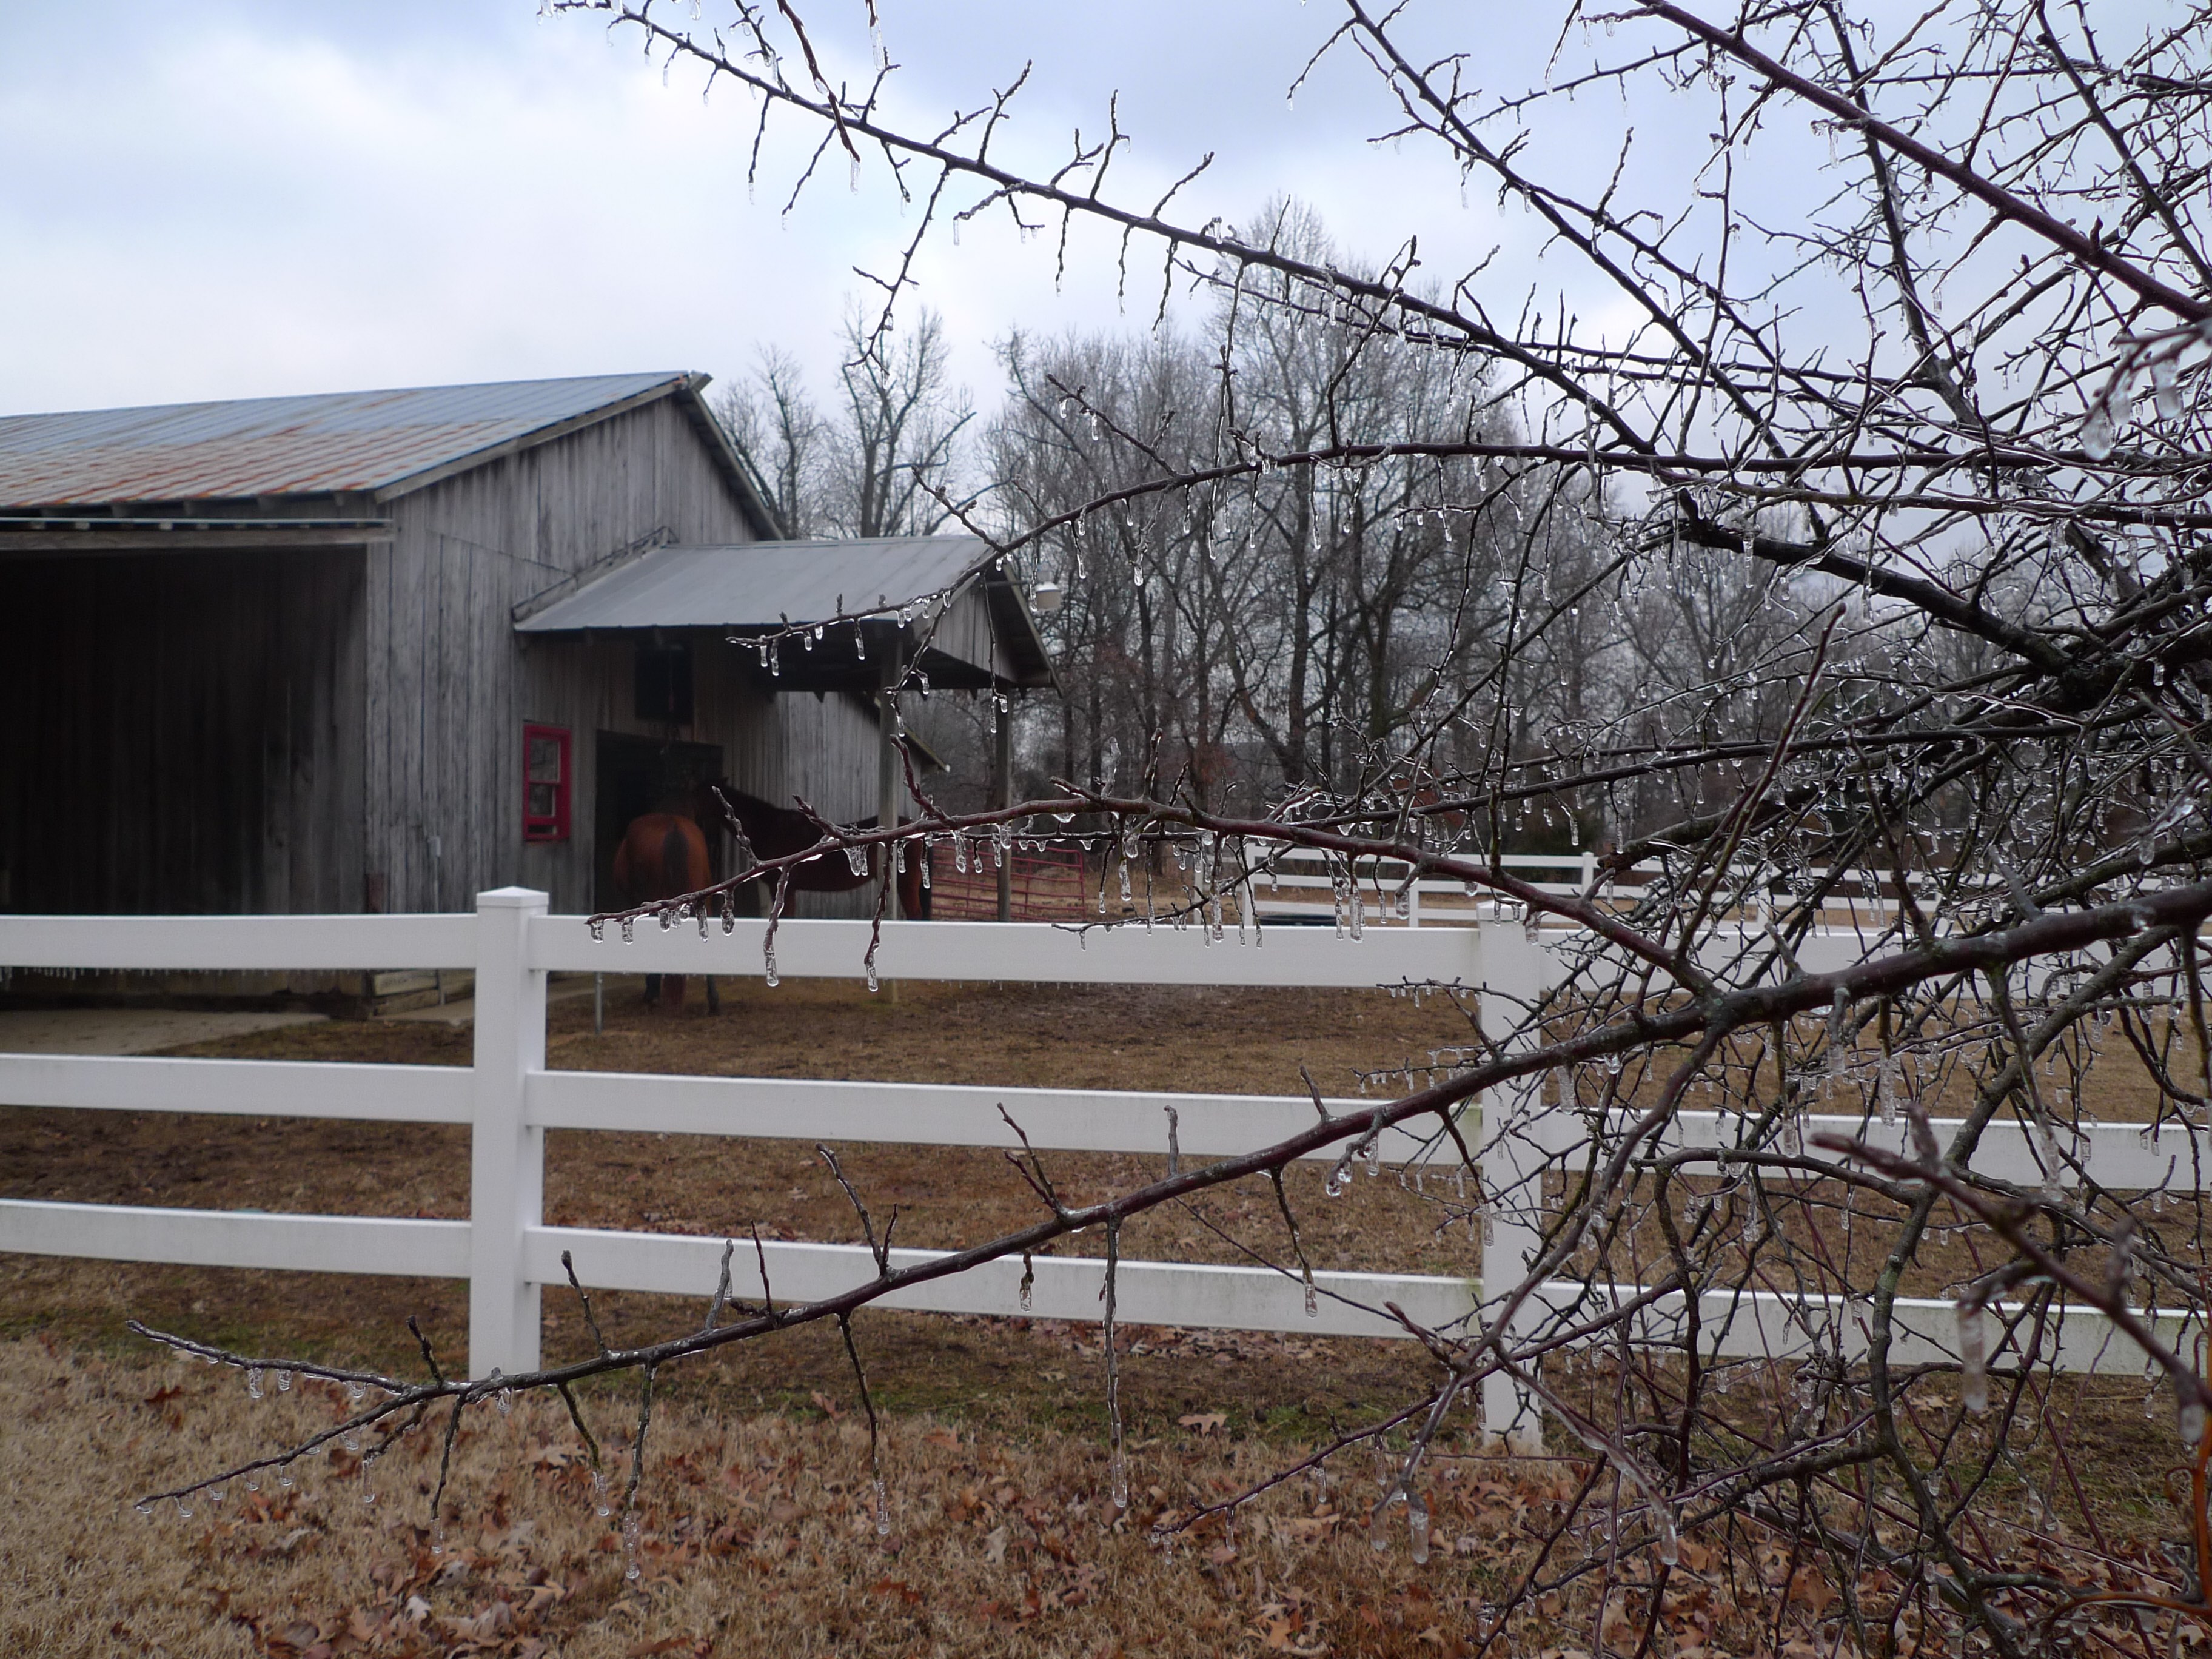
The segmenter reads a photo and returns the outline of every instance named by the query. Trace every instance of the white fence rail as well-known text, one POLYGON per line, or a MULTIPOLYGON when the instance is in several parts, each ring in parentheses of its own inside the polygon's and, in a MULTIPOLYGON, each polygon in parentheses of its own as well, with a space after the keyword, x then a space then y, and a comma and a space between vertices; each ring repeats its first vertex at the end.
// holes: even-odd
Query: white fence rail
MULTIPOLYGON (((471 1374, 532 1370, 540 1362, 540 1286, 560 1282, 565 1249, 586 1286, 708 1297, 716 1282, 720 1238, 545 1225, 543 1136, 548 1127, 1011 1148, 1002 1102, 1040 1150, 1166 1156, 1170 1109, 1184 1157, 1233 1156, 1280 1139, 1314 1121, 1310 1098, 554 1072, 544 1067, 546 977, 555 971, 759 974, 764 924, 641 926, 631 944, 595 939, 584 919, 548 915, 544 894, 511 889, 480 895, 475 916, 132 918, 0 917, 0 967, 103 969, 473 969, 477 1006, 471 1067, 0 1054, 0 1103, 16 1106, 466 1124, 472 1140, 468 1221, 283 1214, 0 1200, 0 1251, 223 1267, 467 1278, 471 1374)), ((876 966, 888 979, 1316 987, 1452 981, 1508 1000, 1487 1024, 1501 1030, 1561 972, 1559 948, 1494 919, 1477 927, 1391 929, 1354 942, 1315 928, 1269 929, 1249 943, 1211 942, 1203 929, 1129 926, 1086 935, 1044 924, 884 923, 876 966)), ((1317 1272, 1315 1314, 1300 1279, 1271 1268, 1125 1261, 1116 1284, 1120 1316, 1132 1322, 1358 1336, 1405 1336, 1388 1303, 1431 1328, 1464 1328, 1479 1316, 1480 1282, 1438 1276, 1317 1272)), ((1481 1155, 1484 1190, 1522 1194, 1521 1211, 1493 1206, 1486 1248, 1500 1290, 1524 1278, 1540 1238, 1540 1168, 1587 1138, 1579 1116, 1542 1106, 1540 1079, 1493 1094, 1481 1155)), ((1854 1310, 1754 1286, 1703 1297, 1700 1321, 1724 1352, 1787 1353, 1814 1328, 1850 1328, 1854 1310)), ((876 1266, 864 1246, 770 1241, 763 1288, 749 1250, 732 1261, 736 1294, 810 1301, 867 1282, 876 1266)), ((2189 1148, 2142 1144, 2130 1128, 2106 1128, 2087 1149, 2092 1177, 2118 1189, 2195 1183, 2189 1148)), ((785 976, 859 977, 870 939, 866 922, 784 922, 775 937, 785 976)), ((1016 1316, 1023 1262, 1014 1259, 910 1287, 886 1306, 1016 1316)), ((1057 1255, 1036 1258, 1030 1313, 1066 1321, 1101 1318, 1102 1260, 1057 1255)), ((2127 1364, 2100 1319, 2074 1313, 2066 1322, 2062 1362, 2082 1370, 2127 1364)), ((2027 1183, 2042 1179, 2034 1150, 2018 1129, 1993 1126, 1978 1156, 1990 1171, 2027 1183)), ((1566 1282, 1549 1285, 1523 1318, 1636 1298, 1637 1288, 1566 1282)), ((1485 1393, 1486 1423, 1525 1443, 1537 1433, 1528 1404, 1500 1377, 1485 1393)), ((1950 1304, 1910 1303, 1898 1316, 1914 1352, 1942 1356, 1950 1304)), ((1689 1112, 1670 1129, 1677 1145, 1717 1144, 1732 1133, 1723 1115, 1689 1112)), ((1799 950, 1808 969, 1856 959, 1862 940, 1846 931, 1799 950)), ((1637 1327, 1657 1340, 1681 1319, 1679 1297, 1639 1309, 1637 1327)), ((1394 1129, 1379 1150, 1393 1164, 1423 1157, 1429 1138, 1394 1129)), ((896 1250, 899 1267, 932 1260, 932 1251, 896 1250)))
MULTIPOLYGON (((18 1106, 465 1124, 471 1127, 471 1220, 461 1222, 0 1200, 0 1250, 219 1266, 469 1278, 471 1370, 515 1372, 538 1363, 538 1287, 560 1281, 565 1249, 587 1287, 708 1295, 715 1282, 722 1242, 697 1237, 548 1227, 543 1219, 544 1133, 547 1127, 1012 1148, 1002 1103, 1040 1150, 1166 1155, 1170 1109, 1183 1156, 1218 1158, 1271 1143, 1314 1121, 1310 1098, 551 1072, 544 1066, 545 976, 557 971, 759 974, 765 923, 639 929, 633 943, 595 938, 583 918, 547 915, 544 896, 512 890, 482 896, 476 917, 0 918, 0 965, 88 969, 362 969, 427 965, 476 970, 477 1021, 472 1067, 0 1054, 0 1103, 18 1106)), ((883 976, 940 980, 1350 987, 1402 979, 1478 981, 1480 942, 1474 932, 1439 932, 1354 946, 1309 930, 1286 930, 1241 947, 1194 928, 1130 929, 1085 938, 1047 925, 885 923, 876 961, 883 976)), ((1384 1301, 1438 1325, 1462 1324, 1474 1310, 1472 1282, 1434 1276, 1316 1273, 1320 1313, 1308 1316, 1303 1282, 1267 1268, 1131 1261, 1123 1265, 1117 1304, 1131 1322, 1403 1337, 1384 1301)), ((778 1299, 812 1299, 866 1282, 875 1266, 861 1246, 768 1242, 766 1264, 778 1299)), ((776 934, 781 975, 858 977, 871 935, 865 922, 784 922, 776 934)), ((889 1305, 998 1314, 1019 1313, 1019 1261, 918 1286, 889 1305)), ((1030 1311, 1038 1317, 1098 1319, 1102 1261, 1050 1255, 1035 1260, 1030 1311)), ((1419 1155, 1420 1139, 1393 1130, 1382 1151, 1397 1161, 1419 1155)), ((762 1295, 749 1253, 733 1264, 738 1294, 762 1295)), ((900 1250, 902 1266, 933 1253, 900 1250)))
MULTIPOLYGON (((1410 880, 1407 861, 1374 855, 1346 862, 1305 852, 1279 855, 1266 872, 1254 876, 1249 891, 1252 907, 1262 921, 1326 922, 1340 913, 1339 893, 1349 871, 1366 902, 1362 927, 1420 928, 1424 924, 1466 925, 1499 917, 1499 906, 1486 896, 1470 895, 1459 882, 1433 876, 1410 880)), ((1563 854, 1505 854, 1496 860, 1501 868, 1541 892, 1559 896, 1589 894, 1598 883, 1598 854, 1584 848, 1563 854)), ((1896 872, 1849 870, 1822 904, 1823 915, 1848 921, 1856 915, 1877 923, 1894 917, 1896 872)), ((1645 860, 1609 876, 1599 896, 1610 902, 1632 899, 1664 872, 1658 861, 1645 860)), ((1771 875, 1762 883, 1758 872, 1740 871, 1742 880, 1774 897, 1790 896, 1829 877, 1827 866, 1805 866, 1784 876, 1771 875)), ((1955 878, 1948 870, 1912 870, 1905 874, 1917 895, 1955 878)), ((1966 884, 1971 890, 1984 884, 1978 879, 1966 884)))

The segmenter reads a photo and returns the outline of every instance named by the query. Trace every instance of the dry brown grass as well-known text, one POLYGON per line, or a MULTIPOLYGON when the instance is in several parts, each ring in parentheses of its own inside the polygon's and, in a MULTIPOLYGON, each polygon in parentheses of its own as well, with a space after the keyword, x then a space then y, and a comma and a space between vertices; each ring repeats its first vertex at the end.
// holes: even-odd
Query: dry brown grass
MULTIPOLYGON (((174 1655, 484 1652, 588 1656, 652 1653, 1011 1655, 1293 1651, 1368 1654, 1457 1651, 1484 1589, 1527 1544, 1522 1522, 1557 1496, 1563 1471, 1455 1459, 1434 1481, 1439 1549, 1424 1569, 1401 1547, 1378 1558, 1343 1511, 1358 1498, 1295 1482, 1249 1509, 1235 1530, 1208 1522, 1169 1553, 1146 1539, 1151 1527, 1237 1489, 1290 1449, 1232 1436, 1215 1421, 1158 1425, 1134 1443, 1135 1507, 1117 1524, 1104 1501, 1105 1461, 1097 1437, 1031 1425, 1017 1437, 908 1413, 887 1420, 884 1447, 893 1533, 880 1540, 873 1527, 865 1427, 835 1399, 802 1415, 733 1411, 723 1388, 679 1383, 657 1414, 647 1456, 640 1581, 628 1585, 613 1523, 595 1514, 583 1448, 556 1406, 524 1401, 508 1419, 487 1412, 462 1434, 444 1553, 425 1526, 435 1442, 416 1436, 372 1466, 373 1506, 354 1457, 316 1458, 292 1490, 231 1488, 222 1502, 137 1518, 118 1497, 258 1448, 287 1429, 331 1421, 343 1402, 307 1385, 250 1406, 234 1372, 88 1355, 21 1340, 0 1346, 0 1477, 17 1497, 0 1527, 0 1650, 47 1655, 156 1651, 174 1655)), ((622 1442, 629 1404, 601 1396, 585 1407, 611 1442, 622 1442)))
MULTIPOLYGON (((15 1498, 0 1516, 0 1652, 46 1655, 1158 1655, 1446 1656, 1468 1652, 1589 1471, 1586 1462, 1476 1456, 1455 1436, 1424 1480, 1436 1552, 1417 1567, 1398 1520, 1387 1553, 1369 1549, 1364 1514, 1375 1490, 1365 1457, 1354 1457, 1327 1488, 1299 1478, 1245 1507, 1234 1528, 1209 1516, 1164 1548, 1150 1535, 1277 1468, 1303 1449, 1224 1412, 1133 1413, 1133 1510, 1114 1519, 1101 1436, 1016 1418, 989 1425, 917 1410, 889 1413, 883 1434, 891 1534, 875 1533, 866 1431, 848 1390, 796 1411, 757 1411, 709 1364, 667 1383, 647 1449, 638 1579, 629 1583, 614 1520, 597 1515, 586 1450, 556 1403, 524 1400, 509 1417, 483 1410, 462 1432, 443 1534, 428 1526, 435 1437, 405 1439, 369 1470, 343 1450, 303 1463, 297 1482, 134 1516, 124 1496, 204 1470, 343 1414, 337 1391, 311 1384, 250 1404, 235 1373, 19 1340, 0 1344, 0 1479, 15 1498)), ((1680 1568, 1668 1574, 1631 1541, 1604 1603, 1570 1585, 1519 1606, 1492 1651, 1508 1656, 1630 1651, 1655 1620, 1658 1653, 1702 1659, 1764 1654, 1798 1659, 1838 1651, 1834 1586, 1757 1529, 1724 1521, 1685 1536, 1680 1568)), ((2111 1526, 2094 1541, 2062 1524, 2039 1530, 2013 1504, 1996 1503, 1984 1528, 2013 1559, 2091 1583, 2142 1583, 2156 1564, 2155 1529, 2111 1526)), ((2068 1389, 2057 1411, 2117 1425, 2116 1457, 2156 1457, 2152 1431, 2128 1424, 2113 1390, 2068 1389)), ((629 1397, 605 1390, 583 1401, 619 1479, 634 1411, 629 1397)), ((1907 1618, 1902 1654, 1958 1651, 1956 1626, 1907 1618)), ((1875 1604, 1896 1589, 1873 1571, 1860 1589, 1875 1604)), ((1601 1547, 1601 1534, 1583 1534, 1553 1559, 1601 1547)))

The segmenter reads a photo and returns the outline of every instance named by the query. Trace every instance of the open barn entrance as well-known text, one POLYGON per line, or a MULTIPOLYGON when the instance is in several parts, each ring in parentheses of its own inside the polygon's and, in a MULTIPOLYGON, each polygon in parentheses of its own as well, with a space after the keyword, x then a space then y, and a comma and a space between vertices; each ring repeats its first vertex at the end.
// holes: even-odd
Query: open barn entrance
MULTIPOLYGON (((690 796, 696 787, 723 776, 723 751, 720 745, 647 738, 600 730, 595 733, 596 763, 593 906, 600 909, 617 908, 625 902, 612 881, 613 858, 625 829, 637 817, 657 811, 690 811, 690 796)), ((723 867, 723 836, 714 825, 703 825, 713 868, 719 878, 723 867)))

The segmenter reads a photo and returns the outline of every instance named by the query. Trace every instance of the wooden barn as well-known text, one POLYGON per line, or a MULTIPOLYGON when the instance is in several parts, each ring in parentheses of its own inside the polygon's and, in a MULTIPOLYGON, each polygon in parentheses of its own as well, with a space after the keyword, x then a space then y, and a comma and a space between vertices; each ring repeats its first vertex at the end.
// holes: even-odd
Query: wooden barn
MULTIPOLYGON (((842 820, 876 815, 884 800, 883 668, 903 659, 946 688, 1001 691, 1051 678, 1024 598, 969 538, 830 545, 781 543, 750 468, 702 401, 703 375, 664 373, 0 418, 0 576, 20 632, 0 671, 0 909, 42 913, 319 912, 460 909, 482 889, 514 883, 547 889, 557 910, 613 902, 607 867, 619 829, 700 777, 723 777, 772 802, 805 799, 842 820), (763 629, 823 622, 768 652, 763 629)), ((829 914, 855 901, 823 894, 807 908, 829 914)))

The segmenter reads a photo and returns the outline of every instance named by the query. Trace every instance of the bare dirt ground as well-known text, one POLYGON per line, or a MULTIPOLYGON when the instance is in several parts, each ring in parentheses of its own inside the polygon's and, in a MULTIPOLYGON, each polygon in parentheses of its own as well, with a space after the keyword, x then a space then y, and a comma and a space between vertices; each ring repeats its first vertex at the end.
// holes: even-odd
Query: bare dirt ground
MULTIPOLYGON (((1431 1048, 1465 1038, 1464 1021, 1449 1006, 1364 993, 902 986, 896 1004, 846 985, 731 986, 720 1017, 705 1014, 696 984, 682 1013, 649 1012, 631 981, 613 988, 605 1035, 594 1036, 588 1000, 556 1004, 549 1018, 549 1064, 580 1069, 847 1078, 957 1084, 1304 1093, 1301 1065, 1331 1094, 1353 1093, 1356 1068, 1426 1063, 1431 1048)), ((0 1111, 0 1191, 11 1197, 465 1218, 468 1181, 466 1132, 459 1127, 16 1109, 0 1111)), ((811 1145, 679 1136, 555 1131, 548 1139, 546 1214, 556 1224, 649 1227, 654 1230, 858 1242, 858 1218, 811 1145)), ((969 1244, 1036 1218, 1039 1201, 997 1152, 884 1144, 839 1148, 846 1172, 880 1218, 896 1207, 901 1242, 924 1248, 969 1244)), ((1288 1179, 1315 1266, 1474 1274, 1480 1252, 1449 1206, 1389 1180, 1358 1182, 1345 1200, 1322 1200, 1323 1169, 1306 1167, 1288 1179)), ((1249 1261, 1234 1237, 1272 1256, 1288 1243, 1270 1188, 1256 1181, 1196 1205, 1132 1222, 1122 1243, 1131 1258, 1249 1261)), ((422 1024, 337 1022, 180 1048, 179 1054, 465 1065, 470 1032, 422 1024)), ((68 1321, 82 1335, 120 1310, 111 1295, 81 1300, 35 1268, 42 1286, 29 1302, 0 1288, 0 1320, 68 1321)), ((1053 1176, 1075 1199, 1159 1171, 1161 1160, 1055 1154, 1053 1176)), ((191 1309, 163 1300, 156 1310, 188 1320, 191 1309)))
MULTIPOLYGON (((1135 1329, 1122 1375, 1139 1501, 1118 1528, 1105 1506, 1103 1366, 1096 1326, 879 1313, 857 1324, 885 1428, 894 1533, 875 1537, 856 1389, 834 1331, 806 1328, 688 1365, 668 1377, 647 1471, 641 1579, 628 1585, 611 1525, 592 1513, 582 1449, 568 1426, 529 1405, 464 1432, 455 1534, 433 1553, 423 1449, 410 1443, 379 1464, 364 1504, 358 1460, 320 1458, 299 1483, 138 1521, 126 1498, 198 1474, 334 1402, 308 1389, 249 1407, 235 1373, 155 1362, 121 1328, 126 1316, 242 1349, 419 1368, 404 1319, 413 1313, 449 1353, 464 1346, 465 1286, 377 1277, 217 1272, 0 1256, 0 1653, 514 1654, 1453 1654, 1475 1637, 1480 1612, 1583 1472, 1573 1457, 1516 1464, 1455 1455, 1436 1465, 1437 1555, 1415 1569, 1401 1536, 1380 1557, 1359 1536, 1374 1484, 1362 1458, 1328 1487, 1297 1480, 1227 1528, 1209 1522, 1168 1556, 1144 1534, 1417 1395, 1430 1367, 1414 1346, 1135 1329)), ((1455 1010, 1374 994, 902 986, 896 1003, 841 984, 730 985, 723 1015, 648 1013, 633 981, 614 987, 605 1036, 593 1036, 587 998, 550 1012, 550 1063, 580 1068, 1253 1092, 1356 1091, 1355 1070, 1415 1066, 1465 1036, 1455 1010)), ((440 1127, 0 1109, 0 1194, 74 1200, 457 1216, 466 1209, 465 1133, 440 1127)), ((547 1212, 555 1222, 851 1240, 858 1224, 811 1149, 801 1144, 579 1133, 549 1138, 547 1212)), ((995 1154, 885 1144, 840 1149, 854 1182, 918 1245, 968 1243, 1034 1217, 1036 1200, 995 1154)), ((1291 1185, 1316 1265, 1474 1273, 1479 1252, 1449 1206, 1382 1178, 1329 1201, 1313 1168, 1291 1185)), ((2123 1383, 2068 1384, 2037 1409, 2070 1429, 2118 1559, 2138 1555, 2175 1519, 2156 1485, 2172 1437, 2123 1383)), ((1656 1650, 1700 1658, 1820 1640, 1821 1595, 1702 1566, 1692 1540, 1656 1650)), ((470 1032, 423 1023, 331 1023, 198 1045, 182 1053, 465 1064, 470 1032)), ((1287 1243, 1268 1188, 1255 1185, 1130 1226, 1128 1255, 1226 1261, 1287 1243)), ((1561 1655, 1600 1650, 1638 1608, 1581 1607, 1571 1595, 1523 1610, 1499 1652, 1561 1655)), ((659 1297, 606 1297, 601 1310, 617 1341, 696 1325, 700 1309, 659 1297)), ((1157 1170, 1157 1160, 1054 1157, 1054 1175, 1079 1193, 1157 1170)), ((549 1358, 588 1351, 571 1298, 547 1292, 549 1358)), ((623 1445, 635 1406, 607 1391, 584 1402, 610 1447, 623 1445)))

